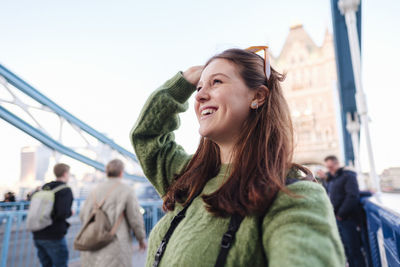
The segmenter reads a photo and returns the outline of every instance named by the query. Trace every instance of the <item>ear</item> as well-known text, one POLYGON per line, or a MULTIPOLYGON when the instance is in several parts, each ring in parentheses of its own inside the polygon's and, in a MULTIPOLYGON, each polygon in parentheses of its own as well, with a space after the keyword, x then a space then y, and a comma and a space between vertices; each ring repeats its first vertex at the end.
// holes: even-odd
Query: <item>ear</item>
POLYGON ((253 101, 256 101, 258 104, 258 106, 262 106, 264 104, 269 93, 269 89, 264 85, 261 85, 256 91, 254 95, 253 101))

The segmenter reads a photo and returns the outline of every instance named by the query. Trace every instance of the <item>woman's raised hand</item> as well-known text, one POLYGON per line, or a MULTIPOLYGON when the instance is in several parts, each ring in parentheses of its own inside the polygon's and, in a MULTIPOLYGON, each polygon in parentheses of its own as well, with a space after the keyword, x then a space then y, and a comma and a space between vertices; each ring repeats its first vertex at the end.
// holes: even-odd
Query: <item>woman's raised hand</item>
POLYGON ((193 66, 189 68, 183 73, 184 78, 189 82, 196 86, 197 86, 198 83, 202 72, 204 67, 205 66, 193 66))

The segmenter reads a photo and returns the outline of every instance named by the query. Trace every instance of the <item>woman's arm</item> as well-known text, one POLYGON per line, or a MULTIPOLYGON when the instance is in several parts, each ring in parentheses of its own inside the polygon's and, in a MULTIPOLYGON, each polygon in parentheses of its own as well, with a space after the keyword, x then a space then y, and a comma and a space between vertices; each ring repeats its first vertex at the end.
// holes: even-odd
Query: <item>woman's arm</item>
POLYGON ((130 134, 131 141, 145 175, 154 186, 161 196, 165 195, 166 191, 176 175, 180 174, 187 165, 191 157, 184 150, 181 146, 175 143, 173 131, 179 127, 179 119, 178 114, 187 110, 188 106, 187 101, 196 88, 194 82, 197 84, 198 79, 194 79, 195 73, 199 78, 201 71, 198 69, 192 71, 187 75, 180 72, 169 80, 150 96, 144 107, 136 124, 133 128, 130 134))
POLYGON ((293 184, 287 187, 295 194, 303 197, 298 198, 292 197, 283 193, 279 193, 273 205, 263 220, 263 242, 264 250, 268 260, 269 267, 284 266, 299 266, 330 267, 345 266, 345 259, 343 247, 340 239, 332 207, 323 188, 319 185, 315 183, 305 181, 293 184))

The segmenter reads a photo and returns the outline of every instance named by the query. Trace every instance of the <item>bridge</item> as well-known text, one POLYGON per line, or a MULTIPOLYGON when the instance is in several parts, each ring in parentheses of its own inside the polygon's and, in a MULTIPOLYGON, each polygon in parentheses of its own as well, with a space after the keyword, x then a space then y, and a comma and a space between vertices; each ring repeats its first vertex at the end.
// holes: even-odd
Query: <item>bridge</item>
MULTIPOLYGON (((365 256, 370 266, 400 266, 400 210, 396 209, 398 198, 394 200, 392 195, 381 193, 379 179, 375 172, 373 154, 369 136, 368 115, 365 98, 361 81, 360 53, 361 47, 360 37, 361 29, 361 4, 357 1, 331 0, 334 38, 339 85, 338 85, 341 108, 341 116, 344 157, 347 165, 351 165, 361 174, 361 169, 359 157, 360 129, 363 129, 366 136, 371 171, 370 176, 377 192, 376 196, 371 198, 365 198, 361 200, 366 216, 365 226, 362 230, 365 256)), ((127 149, 119 145, 113 140, 87 124, 60 106, 0 63, 0 88, 9 93, 10 99, 0 99, 0 118, 37 140, 53 151, 53 156, 57 160, 62 154, 103 172, 105 168, 105 164, 110 158, 117 157, 122 159, 127 166, 127 170, 124 176, 132 181, 139 182, 146 182, 136 156, 127 149), (32 110, 48 113, 55 117, 59 123, 58 133, 46 128, 47 122, 40 116, 36 116, 32 110), (80 147, 72 146, 65 139, 65 130, 67 126, 73 129, 81 139, 85 145, 80 147), (20 116, 10 110, 11 106, 20 109, 25 115, 20 116)), ((0 204, 0 248, 1 254, 0 267, 11 266, 39 266, 32 242, 31 234, 26 230, 25 220, 30 202, 18 202, 13 204, 5 203, 0 204)), ((160 200, 151 202, 139 202, 142 208, 147 234, 162 216, 160 200)), ((67 238, 70 251, 70 260, 71 264, 79 262, 79 252, 72 250, 72 241, 80 226, 78 215, 84 199, 76 199, 73 207, 75 214, 70 220, 71 226, 67 238)), ((144 262, 143 255, 134 253, 135 260, 144 262)))

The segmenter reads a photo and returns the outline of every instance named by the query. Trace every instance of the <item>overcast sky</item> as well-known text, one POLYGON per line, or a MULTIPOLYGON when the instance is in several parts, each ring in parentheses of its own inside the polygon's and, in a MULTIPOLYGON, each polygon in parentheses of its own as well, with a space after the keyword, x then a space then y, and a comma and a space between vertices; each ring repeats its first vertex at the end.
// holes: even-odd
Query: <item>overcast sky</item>
MULTIPOLYGON (((51 99, 70 112, 99 131, 105 133, 119 144, 132 151, 128 137, 129 132, 149 94, 178 71, 193 65, 203 64, 210 56, 226 48, 268 44, 273 54, 278 56, 290 28, 295 23, 302 23, 315 42, 320 45, 327 27, 332 33, 330 1, 311 0, 303 1, 231 1, 158 1, 53 1, 3 0, 1 4, 0 29, 0 63, 10 69, 51 99)), ((368 102, 371 120, 371 134, 378 171, 391 166, 400 166, 400 129, 398 116, 400 112, 400 87, 398 81, 400 36, 399 1, 393 0, 371 1, 363 1, 363 23, 362 42, 363 80, 368 102)), ((18 180, 20 172, 20 148, 37 142, 0 119, 0 157, 2 176, 0 184, 9 184, 18 180)), ((182 126, 176 135, 177 141, 185 147, 188 152, 193 152, 198 144, 197 123, 193 110, 193 97, 189 111, 182 116, 182 126)), ((369 169, 365 147, 361 147, 363 169, 369 169)), ((5 93, 0 86, 0 97, 5 93)))

